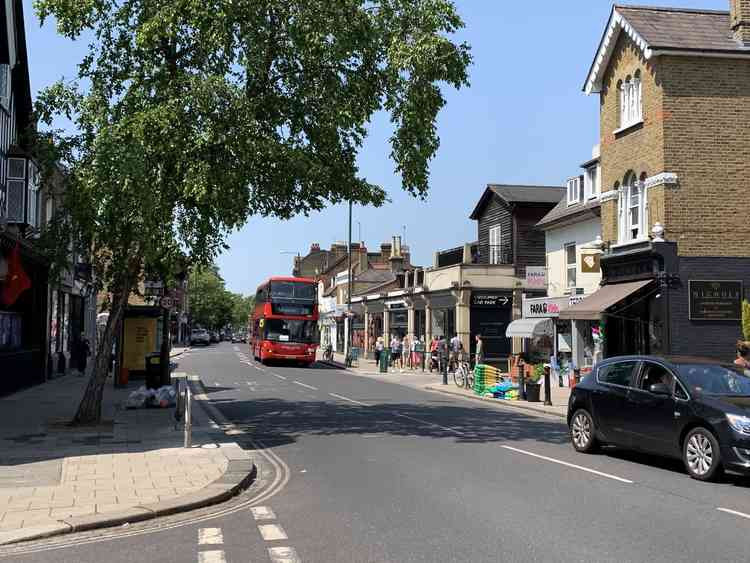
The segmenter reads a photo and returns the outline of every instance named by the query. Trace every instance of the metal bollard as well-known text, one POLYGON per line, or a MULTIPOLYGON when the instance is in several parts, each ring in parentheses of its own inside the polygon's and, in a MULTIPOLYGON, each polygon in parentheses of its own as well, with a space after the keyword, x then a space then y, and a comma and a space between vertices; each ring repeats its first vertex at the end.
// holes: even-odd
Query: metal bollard
POLYGON ((190 448, 192 444, 191 439, 191 394, 189 386, 186 381, 185 390, 185 406, 184 439, 184 448, 190 448))

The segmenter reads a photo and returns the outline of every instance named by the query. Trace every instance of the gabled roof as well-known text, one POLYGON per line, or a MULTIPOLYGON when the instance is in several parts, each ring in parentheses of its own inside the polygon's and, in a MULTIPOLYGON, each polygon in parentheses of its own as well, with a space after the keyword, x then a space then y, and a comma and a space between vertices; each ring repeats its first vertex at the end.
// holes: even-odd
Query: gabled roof
POLYGON ((568 205, 565 197, 536 224, 537 228, 544 230, 558 226, 567 225, 592 218, 599 217, 601 204, 599 199, 591 199, 587 201, 568 205))
POLYGON ((612 11, 582 90, 588 94, 601 91, 602 79, 620 34, 624 31, 641 50, 645 59, 666 54, 688 54, 700 56, 718 56, 725 55, 750 57, 750 48, 735 40, 731 30, 729 11, 703 10, 639 6, 626 6, 614 5, 612 11))
POLYGON ((531 204, 542 203, 557 203, 565 194, 565 188, 556 186, 515 185, 496 184, 488 184, 479 201, 470 215, 470 219, 476 220, 485 206, 489 201, 493 194, 497 195, 504 201, 509 204, 520 204, 527 203, 531 204))

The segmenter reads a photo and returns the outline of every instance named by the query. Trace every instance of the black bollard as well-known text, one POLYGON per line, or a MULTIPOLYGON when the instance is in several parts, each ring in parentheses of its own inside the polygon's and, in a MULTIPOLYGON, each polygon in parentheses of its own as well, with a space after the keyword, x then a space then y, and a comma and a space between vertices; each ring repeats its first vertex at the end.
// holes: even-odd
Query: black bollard
POLYGON ((550 367, 549 365, 544 365, 544 381, 545 395, 544 406, 552 406, 551 395, 550 367))

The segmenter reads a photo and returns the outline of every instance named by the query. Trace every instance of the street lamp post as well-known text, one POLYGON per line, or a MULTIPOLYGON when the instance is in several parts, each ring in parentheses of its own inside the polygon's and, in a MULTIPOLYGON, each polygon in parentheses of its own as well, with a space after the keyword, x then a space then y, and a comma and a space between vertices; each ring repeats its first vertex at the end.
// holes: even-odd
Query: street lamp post
POLYGON ((352 320, 351 311, 352 279, 352 257, 351 252, 352 248, 352 201, 350 198, 348 210, 348 264, 347 287, 347 315, 346 328, 347 326, 346 337, 345 362, 348 367, 351 363, 352 320))

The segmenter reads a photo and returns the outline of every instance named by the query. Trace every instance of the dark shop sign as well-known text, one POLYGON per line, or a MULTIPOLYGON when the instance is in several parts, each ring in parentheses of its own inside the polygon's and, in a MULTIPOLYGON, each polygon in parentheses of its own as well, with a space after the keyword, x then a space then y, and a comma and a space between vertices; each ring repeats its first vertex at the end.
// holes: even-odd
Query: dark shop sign
POLYGON ((737 321, 741 320, 741 305, 743 293, 743 286, 741 281, 712 280, 688 280, 689 294, 689 320, 696 320, 737 321))
POLYGON ((488 293, 472 293, 471 298, 471 307, 490 308, 499 308, 510 307, 512 303, 512 299, 510 295, 506 294, 488 293))

